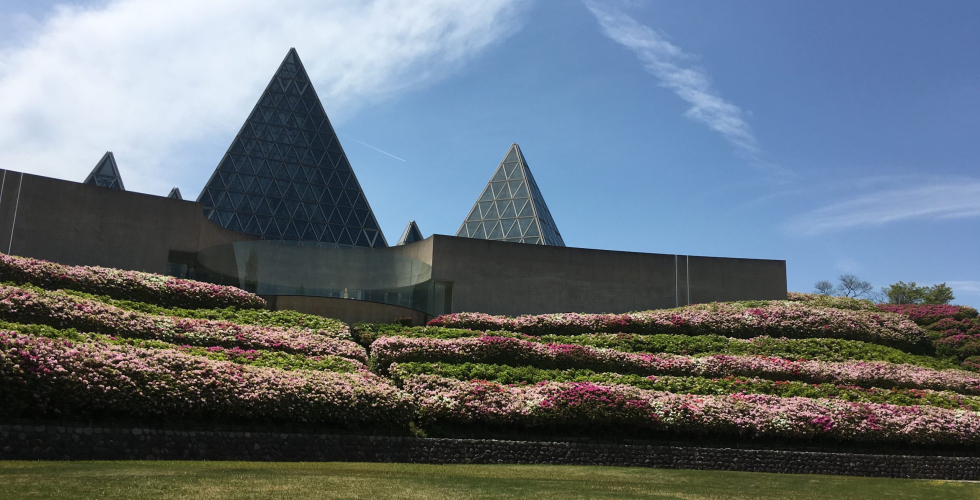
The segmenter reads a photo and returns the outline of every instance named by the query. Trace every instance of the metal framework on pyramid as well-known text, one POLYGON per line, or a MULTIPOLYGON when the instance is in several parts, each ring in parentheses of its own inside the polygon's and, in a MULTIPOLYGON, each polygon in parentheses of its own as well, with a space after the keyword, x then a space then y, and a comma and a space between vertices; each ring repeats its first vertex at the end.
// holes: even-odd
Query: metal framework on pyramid
POLYGON ((173 199, 183 200, 180 190, 176 187, 173 187, 167 197, 173 199))
POLYGON ((398 241, 396 246, 399 246, 423 240, 424 238, 415 221, 412 219, 406 227, 398 241))
POLYGON ((93 185, 115 189, 125 190, 113 153, 108 150, 83 182, 85 184, 93 185))
POLYGON ((503 241, 556 246, 565 246, 561 236, 523 155, 516 142, 510 148, 455 236, 503 241))
POLYGON ((205 206, 205 214, 209 219, 226 228, 268 240, 312 242, 320 246, 388 247, 370 206, 352 170, 345 153, 295 49, 291 48, 198 198, 205 206))

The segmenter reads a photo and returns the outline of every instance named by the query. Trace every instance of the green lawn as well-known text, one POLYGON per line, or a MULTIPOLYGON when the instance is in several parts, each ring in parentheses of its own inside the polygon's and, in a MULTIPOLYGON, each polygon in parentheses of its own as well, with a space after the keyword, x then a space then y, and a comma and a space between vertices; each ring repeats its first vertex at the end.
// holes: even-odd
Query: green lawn
POLYGON ((560 466, 472 465, 443 465, 344 463, 182 462, 0 462, 0 496, 3 500, 76 498, 135 499, 151 498, 248 499, 283 498, 291 500, 318 499, 449 499, 453 500, 531 498, 536 500, 559 499, 603 499, 648 498, 694 500, 703 499, 836 499, 840 498, 935 499, 980 499, 980 484, 960 482, 704 471, 689 471, 625 468, 560 466))

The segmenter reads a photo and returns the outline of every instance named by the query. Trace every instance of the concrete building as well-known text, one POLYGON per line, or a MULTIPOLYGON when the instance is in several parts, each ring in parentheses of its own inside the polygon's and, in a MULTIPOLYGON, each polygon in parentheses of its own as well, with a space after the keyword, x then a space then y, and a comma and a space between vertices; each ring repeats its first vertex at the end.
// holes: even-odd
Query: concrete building
POLYGON ((388 321, 409 316, 419 323, 438 313, 473 311, 509 315, 566 312, 627 312, 715 301, 786 298, 786 261, 703 257, 567 248, 517 143, 511 146, 455 235, 424 238, 413 220, 395 247, 389 247, 295 49, 290 50, 196 201, 184 201, 176 188, 166 197, 124 191, 114 155, 107 153, 83 184, 0 169, 0 251, 64 263, 147 271, 238 286, 266 297, 273 308, 299 310, 353 321, 388 321))

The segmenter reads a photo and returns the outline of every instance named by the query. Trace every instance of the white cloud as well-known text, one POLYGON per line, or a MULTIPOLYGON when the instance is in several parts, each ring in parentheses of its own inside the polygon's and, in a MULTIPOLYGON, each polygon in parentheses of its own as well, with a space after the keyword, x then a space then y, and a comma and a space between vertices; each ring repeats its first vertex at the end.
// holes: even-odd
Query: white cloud
MULTIPOLYGON (((296 0, 242 2, 229 0, 113 0, 96 8, 60 7, 34 30, 30 39, 9 40, 0 55, 0 167, 81 181, 106 149, 115 151, 127 187, 164 194, 169 190, 178 163, 194 145, 222 142, 222 150, 245 118, 289 47, 296 46, 328 112, 335 119, 364 103, 437 80, 519 27, 517 0, 418 0, 406 3, 398 0, 348 1, 296 0)), ((213 169, 216 157, 198 168, 213 169)))
POLYGON ((947 281, 946 283, 954 292, 954 294, 961 293, 976 294, 980 294, 980 279, 975 281, 947 281))
POLYGON ((666 40, 664 35, 639 23, 631 17, 612 7, 587 0, 585 4, 596 18, 606 36, 634 52, 650 73, 659 79, 662 86, 671 90, 691 105, 684 116, 707 126, 720 134, 730 143, 760 166, 776 169, 776 165, 766 164, 759 159, 759 148, 749 125, 743 117, 743 112, 740 107, 724 100, 712 87, 708 76, 705 70, 691 63, 694 58, 675 45, 666 40))
POLYGON ((947 219, 980 217, 980 181, 965 180, 957 183, 941 183, 921 184, 915 187, 882 190, 864 194, 859 197, 800 214, 789 221, 786 228, 791 232, 811 236, 829 232, 867 226, 876 226, 911 219, 947 219))

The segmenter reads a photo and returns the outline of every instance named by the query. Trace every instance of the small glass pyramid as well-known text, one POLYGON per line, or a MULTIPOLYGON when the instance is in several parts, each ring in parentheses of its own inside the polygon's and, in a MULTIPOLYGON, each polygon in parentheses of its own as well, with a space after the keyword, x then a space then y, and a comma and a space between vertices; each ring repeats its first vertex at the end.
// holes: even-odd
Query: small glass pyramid
POLYGON ((125 190, 113 153, 111 151, 107 151, 102 158, 84 181, 82 183, 115 189, 125 190))
POLYGON ((174 187, 170 192, 167 197, 169 198, 181 200, 183 199, 180 191, 178 187, 174 187))
POLYGON ((387 243, 300 59, 295 49, 291 48, 198 198, 205 207, 205 216, 223 227, 269 240, 314 242, 319 246, 387 247, 387 243))
POLYGON ((457 232, 455 236, 503 241, 558 246, 565 246, 562 238, 518 145, 514 143, 511 147, 467 217, 457 232))
POLYGON ((406 227, 397 243, 398 246, 423 240, 424 238, 415 221, 412 219, 406 227))

